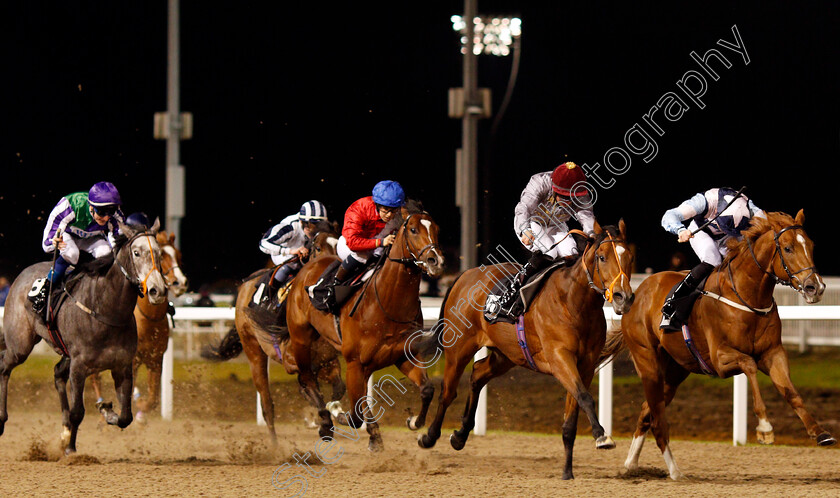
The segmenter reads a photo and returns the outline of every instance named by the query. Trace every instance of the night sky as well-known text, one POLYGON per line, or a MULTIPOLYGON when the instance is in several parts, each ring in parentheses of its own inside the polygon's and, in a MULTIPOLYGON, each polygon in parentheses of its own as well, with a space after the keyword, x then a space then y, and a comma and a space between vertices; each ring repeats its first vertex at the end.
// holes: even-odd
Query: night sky
MULTIPOLYGON (((662 2, 650 3, 479 1, 479 12, 519 15, 523 26, 521 61, 511 102, 493 135, 491 118, 480 123, 480 227, 483 250, 500 244, 525 257, 512 229, 513 209, 530 176, 567 160, 594 165, 611 147, 624 146, 624 136, 635 124, 653 134, 643 117, 669 91, 681 96, 689 107, 676 122, 659 118, 663 136, 653 135, 659 151, 648 163, 636 154, 622 175, 600 174, 616 179, 612 188, 599 189, 595 212, 601 224, 614 224, 623 216, 638 253, 638 268, 665 269, 674 250, 691 251, 659 227, 662 214, 693 194, 715 186, 742 187, 762 209, 794 213, 804 207, 807 231, 816 244, 816 263, 824 275, 840 275, 835 208, 840 147, 840 32, 840 4, 824 2, 662 2), (688 71, 702 71, 690 55, 715 48, 731 62, 729 69, 712 60, 720 79, 714 82, 707 74, 703 110, 676 85, 688 71), (750 62, 716 42, 735 42, 732 27, 736 25, 750 62)), ((221 279, 241 279, 267 261, 257 246, 262 233, 312 197, 326 203, 332 218, 342 221, 345 208, 383 179, 400 180, 410 197, 420 199, 439 223, 451 270, 456 272, 460 217, 455 202, 454 157, 461 140, 461 122, 447 117, 447 90, 461 85, 460 43, 449 17, 463 10, 462 2, 357 2, 319 7, 311 2, 267 2, 252 6, 181 1, 181 108, 194 114, 195 136, 180 148, 187 177, 187 213, 181 228, 185 267, 196 289, 221 279)), ((121 190, 125 210, 164 216, 165 142, 152 139, 153 112, 166 110, 166 1, 148 2, 6 2, 1 9, 3 81, 0 133, 0 273, 12 276, 31 263, 48 259, 39 246, 45 217, 61 196, 107 179, 121 190)), ((512 58, 479 57, 479 85, 492 88, 497 111, 510 79, 512 58)))

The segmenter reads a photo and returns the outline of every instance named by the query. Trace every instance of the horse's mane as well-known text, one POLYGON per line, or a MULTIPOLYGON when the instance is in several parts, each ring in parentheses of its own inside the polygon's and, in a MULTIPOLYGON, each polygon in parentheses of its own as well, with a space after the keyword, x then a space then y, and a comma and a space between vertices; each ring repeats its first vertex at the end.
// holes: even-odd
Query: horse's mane
POLYGON ((76 273, 83 273, 95 276, 106 274, 113 265, 115 260, 113 252, 105 256, 98 258, 93 258, 93 256, 80 250, 79 261, 76 265, 74 265, 76 273))
POLYGON ((316 225, 314 232, 316 234, 321 233, 325 233, 337 235, 340 234, 340 230, 336 221, 331 222, 327 220, 319 220, 316 225))
POLYGON ((405 222, 405 218, 403 216, 403 212, 407 213, 408 215, 421 214, 427 213, 424 208, 422 202, 414 199, 407 199, 401 211, 397 211, 396 215, 388 222, 382 232, 386 234, 394 232, 405 222))
POLYGON ((725 266, 740 255, 750 251, 750 245, 754 245, 758 238, 769 231, 778 231, 785 227, 795 224, 794 219, 788 214, 781 212, 767 212, 767 219, 756 216, 752 217, 749 228, 741 232, 742 236, 742 240, 732 239, 727 244, 729 252, 723 260, 721 267, 725 266))

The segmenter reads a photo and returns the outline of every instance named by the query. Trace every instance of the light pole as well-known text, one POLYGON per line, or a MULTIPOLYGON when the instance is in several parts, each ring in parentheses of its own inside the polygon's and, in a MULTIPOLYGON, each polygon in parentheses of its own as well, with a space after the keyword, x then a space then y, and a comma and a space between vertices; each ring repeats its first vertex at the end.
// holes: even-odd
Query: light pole
POLYGON ((517 18, 505 18, 501 17, 483 18, 477 15, 477 0, 464 0, 464 16, 452 16, 453 29, 463 34, 462 39, 463 69, 462 73, 463 85, 462 89, 450 89, 449 116, 462 119, 462 146, 456 157, 456 202, 461 211, 460 271, 464 271, 477 265, 478 180, 477 175, 478 153, 478 119, 491 116, 491 99, 489 89, 479 89, 477 85, 478 76, 477 57, 482 53, 503 56, 509 55, 512 42, 521 35, 521 21, 517 18))

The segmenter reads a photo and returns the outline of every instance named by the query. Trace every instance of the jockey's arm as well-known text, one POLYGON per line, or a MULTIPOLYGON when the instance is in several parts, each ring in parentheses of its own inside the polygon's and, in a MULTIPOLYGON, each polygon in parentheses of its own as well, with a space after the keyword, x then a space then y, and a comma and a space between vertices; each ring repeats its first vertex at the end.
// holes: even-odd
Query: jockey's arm
POLYGON ((662 216, 661 225, 666 231, 678 236, 682 230, 688 230, 683 223, 701 214, 705 214, 707 210, 707 202, 705 197, 701 192, 680 204, 678 207, 670 209, 662 216))

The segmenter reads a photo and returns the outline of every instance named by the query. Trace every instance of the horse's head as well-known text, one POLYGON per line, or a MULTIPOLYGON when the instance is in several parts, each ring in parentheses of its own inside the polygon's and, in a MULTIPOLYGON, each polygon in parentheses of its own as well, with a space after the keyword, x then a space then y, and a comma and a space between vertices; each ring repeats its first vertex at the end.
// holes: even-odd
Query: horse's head
POLYGON ((618 222, 618 227, 608 226, 602 228, 596 221, 594 226, 595 236, 584 253, 583 261, 587 272, 590 272, 591 284, 604 295, 605 299, 612 304, 614 311, 618 314, 622 314, 628 311, 635 298, 631 285, 630 276, 634 257, 628 246, 626 236, 626 226, 623 219, 618 222))
POLYGON ((826 286, 816 269, 813 257, 813 243, 804 230, 804 211, 800 210, 795 219, 784 213, 768 213, 767 221, 756 217, 752 227, 745 232, 744 236, 749 241, 752 229, 765 232, 756 239, 754 255, 772 254, 772 259, 768 265, 770 269, 765 271, 773 276, 776 281, 790 286, 802 294, 808 304, 820 302, 826 286), (768 249, 764 250, 763 245, 767 245, 768 249))
POLYGON ((333 255, 337 254, 336 247, 340 233, 337 222, 320 221, 317 226, 316 230, 312 238, 312 255, 309 259, 314 259, 323 255, 333 255))
POLYGON ((409 264, 414 264, 430 276, 437 277, 443 273, 444 267, 444 258, 438 243, 439 227, 427 212, 423 211, 422 208, 412 209, 411 204, 407 203, 408 207, 403 209, 398 220, 401 224, 392 248, 390 258, 409 264))
POLYGON ((120 233, 128 239, 118 246, 115 260, 129 280, 138 286, 140 293, 148 295, 151 304, 162 304, 166 299, 167 295, 165 282, 160 268, 162 256, 160 247, 156 238, 159 227, 159 219, 156 219, 151 229, 146 230, 137 228, 121 223, 119 224, 120 233))
POLYGON ((182 262, 182 252, 174 245, 175 235, 163 231, 156 233, 156 239, 161 249, 161 269, 166 286, 176 296, 181 296, 188 290, 188 280, 181 268, 182 262))

